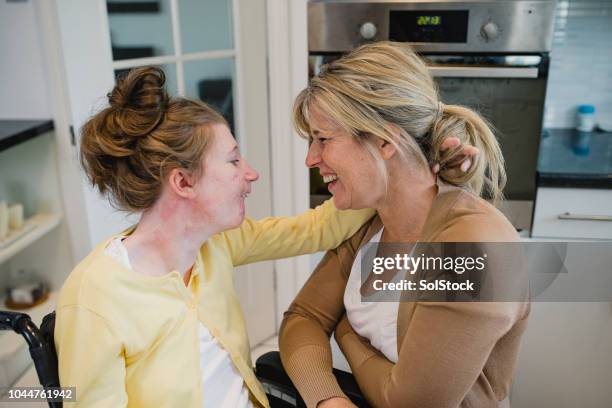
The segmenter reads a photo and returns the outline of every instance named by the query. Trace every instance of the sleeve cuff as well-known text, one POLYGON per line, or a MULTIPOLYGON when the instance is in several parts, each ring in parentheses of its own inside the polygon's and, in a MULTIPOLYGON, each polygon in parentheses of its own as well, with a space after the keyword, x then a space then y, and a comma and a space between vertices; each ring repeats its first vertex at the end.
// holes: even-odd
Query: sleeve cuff
POLYGON ((340 397, 348 399, 338 384, 332 370, 332 359, 330 350, 317 346, 308 346, 300 349, 293 353, 287 360, 283 359, 285 369, 302 397, 308 408, 315 408, 319 402, 334 397, 340 397))

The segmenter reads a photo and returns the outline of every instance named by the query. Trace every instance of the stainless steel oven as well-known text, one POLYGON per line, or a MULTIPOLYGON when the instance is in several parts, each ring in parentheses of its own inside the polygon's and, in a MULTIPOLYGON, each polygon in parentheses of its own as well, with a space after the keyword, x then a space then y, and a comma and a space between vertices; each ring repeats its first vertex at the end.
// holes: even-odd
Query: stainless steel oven
MULTIPOLYGON (((518 229, 529 229, 531 225, 533 202, 536 190, 536 169, 541 132, 554 19, 555 0, 483 0, 470 2, 453 0, 399 1, 311 0, 308 5, 308 38, 310 75, 316 74, 322 65, 333 60, 357 46, 372 41, 389 40, 407 42, 427 60, 432 74, 435 78, 444 103, 467 105, 477 110, 493 125, 505 157, 508 180, 505 192, 506 202, 502 209, 518 229)), ((324 185, 311 172, 311 194, 320 194, 324 185)))

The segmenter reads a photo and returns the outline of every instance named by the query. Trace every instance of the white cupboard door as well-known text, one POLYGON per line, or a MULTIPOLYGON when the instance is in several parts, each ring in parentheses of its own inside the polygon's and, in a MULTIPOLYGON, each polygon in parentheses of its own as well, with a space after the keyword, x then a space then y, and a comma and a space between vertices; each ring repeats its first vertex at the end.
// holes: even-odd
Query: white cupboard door
MULTIPOLYGON (((237 55, 236 74, 238 86, 237 107, 239 120, 236 127, 240 147, 249 163, 259 172, 260 178, 253 186, 252 193, 247 200, 247 213, 254 218, 262 218, 272 214, 271 158, 270 153, 268 85, 265 0, 234 0, 235 39, 237 55)), ((251 346, 260 343, 276 334, 275 291, 274 262, 270 261, 243 266, 235 272, 236 289, 245 314, 251 346)))

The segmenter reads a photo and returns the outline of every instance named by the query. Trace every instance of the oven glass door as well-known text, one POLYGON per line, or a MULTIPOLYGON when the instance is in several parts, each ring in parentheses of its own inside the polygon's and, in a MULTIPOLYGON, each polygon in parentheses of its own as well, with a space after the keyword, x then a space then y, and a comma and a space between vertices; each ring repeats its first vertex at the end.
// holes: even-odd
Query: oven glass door
POLYGON ((435 76, 435 80, 438 85, 441 99, 444 103, 468 106, 478 112, 490 123, 501 146, 505 161, 508 180, 504 192, 507 200, 533 200, 535 196, 536 171, 546 87, 546 80, 542 78, 529 79, 525 78, 455 77, 435 76))

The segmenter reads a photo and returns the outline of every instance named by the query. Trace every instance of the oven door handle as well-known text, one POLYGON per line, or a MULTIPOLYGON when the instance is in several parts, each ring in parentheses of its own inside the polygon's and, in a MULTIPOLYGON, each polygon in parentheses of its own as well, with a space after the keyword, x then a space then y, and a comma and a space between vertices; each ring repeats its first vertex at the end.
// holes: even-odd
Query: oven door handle
POLYGON ((558 219, 565 220, 574 220, 597 221, 605 221, 612 222, 612 216, 606 215, 601 215, 579 214, 574 214, 567 212, 558 215, 558 219))
POLYGON ((450 66, 430 65, 428 67, 431 74, 435 77, 473 78, 538 78, 538 68, 532 67, 472 67, 450 66))

